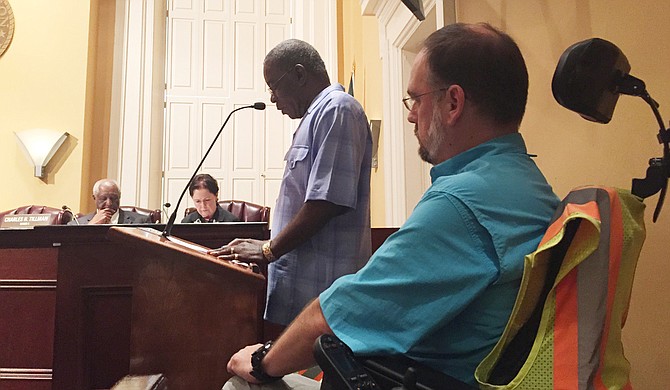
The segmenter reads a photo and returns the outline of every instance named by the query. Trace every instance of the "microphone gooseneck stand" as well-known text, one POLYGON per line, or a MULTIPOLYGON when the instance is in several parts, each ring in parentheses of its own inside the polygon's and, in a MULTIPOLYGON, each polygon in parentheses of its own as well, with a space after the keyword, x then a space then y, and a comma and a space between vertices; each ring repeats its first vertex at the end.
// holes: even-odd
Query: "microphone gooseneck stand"
MULTIPOLYGON (((162 205, 162 209, 165 216, 169 218, 169 211, 168 211, 171 206, 170 202, 167 202, 162 205)), ((161 222, 162 220, 164 218, 161 218, 161 222)))
POLYGON ((230 112, 223 124, 217 133, 209 147, 187 183, 179 198, 161 236, 168 238, 171 234, 171 231, 175 221, 179 206, 192 181, 203 164, 206 158, 212 149, 232 115, 237 111, 248 108, 253 108, 257 110, 264 110, 266 106, 265 103, 259 102, 253 103, 255 104, 240 107, 230 112))

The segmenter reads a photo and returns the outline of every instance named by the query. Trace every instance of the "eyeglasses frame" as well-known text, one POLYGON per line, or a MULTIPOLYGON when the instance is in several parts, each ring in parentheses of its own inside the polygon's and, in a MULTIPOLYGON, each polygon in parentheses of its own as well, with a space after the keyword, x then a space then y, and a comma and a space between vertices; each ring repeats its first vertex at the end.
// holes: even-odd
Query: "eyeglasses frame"
POLYGON ((402 99, 403 104, 407 110, 412 111, 414 107, 414 106, 420 97, 430 94, 435 94, 433 93, 444 91, 448 89, 448 87, 444 87, 437 89, 433 90, 413 96, 407 96, 402 99), (410 104, 411 101, 411 106, 410 104))
POLYGON ((295 68, 297 64, 282 74, 279 78, 272 83, 272 87, 269 82, 268 85, 268 90, 271 95, 275 95, 274 91, 275 92, 280 81, 290 72, 295 69, 295 68))

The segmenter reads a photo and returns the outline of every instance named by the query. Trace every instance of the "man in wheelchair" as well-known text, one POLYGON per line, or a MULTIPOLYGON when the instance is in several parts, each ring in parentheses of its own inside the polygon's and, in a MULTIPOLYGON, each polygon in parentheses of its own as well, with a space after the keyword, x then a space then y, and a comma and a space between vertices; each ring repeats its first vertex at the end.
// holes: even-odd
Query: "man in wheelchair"
POLYGON ((431 172, 432 183, 404 225, 383 244, 360 272, 342 277, 306 307, 276 342, 249 346, 236 353, 228 363, 228 371, 236 375, 224 388, 250 384, 274 383, 285 388, 281 380, 291 383, 291 373, 314 365, 313 345, 320 334, 334 334, 351 348, 356 355, 399 355, 410 358, 469 385, 475 386, 474 371, 479 362, 490 352, 502 334, 515 302, 522 274, 525 255, 535 250, 560 201, 529 155, 519 129, 527 101, 528 75, 520 50, 511 37, 487 24, 452 24, 433 33, 426 40, 412 67, 404 104, 418 140, 420 158, 433 165, 431 172))

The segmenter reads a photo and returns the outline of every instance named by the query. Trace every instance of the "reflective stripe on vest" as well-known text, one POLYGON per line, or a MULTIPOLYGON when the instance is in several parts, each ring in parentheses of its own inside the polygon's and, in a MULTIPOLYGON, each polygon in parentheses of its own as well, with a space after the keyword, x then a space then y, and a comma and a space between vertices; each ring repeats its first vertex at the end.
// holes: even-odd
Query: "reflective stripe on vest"
POLYGON ((476 376, 483 389, 526 389, 549 388, 570 390, 579 389, 631 389, 629 380, 630 366, 623 354, 620 331, 625 322, 635 268, 644 238, 643 203, 627 191, 601 187, 582 187, 569 193, 561 203, 537 250, 526 257, 521 288, 510 319, 501 339, 493 350, 477 368, 476 376), (551 289, 545 300, 538 330, 530 353, 519 371, 509 383, 494 385, 486 382, 505 348, 527 320, 537 301, 540 289, 548 273, 551 250, 564 239, 567 225, 574 221, 580 221, 574 236, 570 242, 551 289))

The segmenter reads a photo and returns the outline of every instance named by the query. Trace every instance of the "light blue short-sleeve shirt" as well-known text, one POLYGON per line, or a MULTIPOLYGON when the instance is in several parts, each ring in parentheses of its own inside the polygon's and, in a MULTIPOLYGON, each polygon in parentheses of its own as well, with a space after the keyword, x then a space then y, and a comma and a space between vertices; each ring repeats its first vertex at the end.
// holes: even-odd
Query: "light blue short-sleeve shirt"
POLYGON ((340 278, 320 296, 320 303, 327 322, 335 334, 359 354, 403 354, 468 383, 475 384, 474 371, 477 365, 493 347, 502 333, 512 309, 520 283, 525 255, 535 250, 559 202, 546 180, 528 155, 521 134, 513 134, 497 138, 458 155, 434 167, 431 172, 432 183, 404 225, 377 250, 365 267, 355 274, 340 278))
POLYGON ((356 272, 370 256, 370 184, 372 141, 367 118, 360 104, 339 85, 335 84, 323 90, 312 102, 294 134, 292 144, 285 157, 285 169, 273 217, 272 236, 276 235, 292 220, 307 200, 322 200, 350 208, 347 212, 332 219, 319 231, 306 242, 270 264, 268 271, 268 292, 265 318, 272 322, 286 325, 292 321, 307 303, 328 287, 339 277, 356 272))

